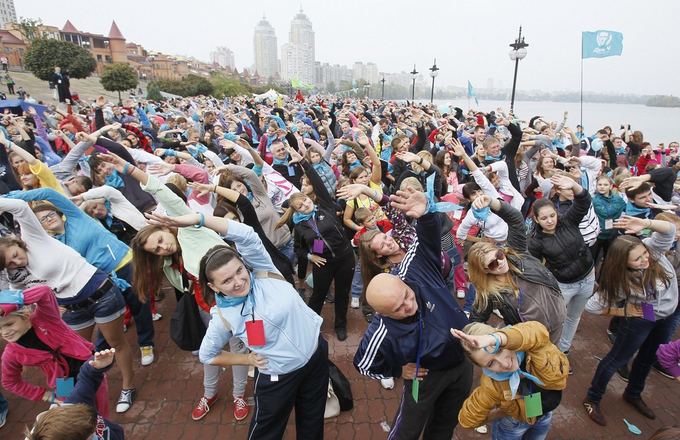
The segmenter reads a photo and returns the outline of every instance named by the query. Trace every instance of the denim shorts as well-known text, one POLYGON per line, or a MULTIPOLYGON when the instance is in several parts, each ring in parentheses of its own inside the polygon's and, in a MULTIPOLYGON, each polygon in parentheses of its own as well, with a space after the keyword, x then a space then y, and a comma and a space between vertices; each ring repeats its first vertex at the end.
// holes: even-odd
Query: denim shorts
POLYGON ((125 310, 125 301, 118 287, 113 286, 100 298, 86 307, 80 308, 73 310, 69 309, 61 316, 65 323, 73 330, 79 330, 87 328, 95 324, 105 324, 115 320, 124 314, 125 310))

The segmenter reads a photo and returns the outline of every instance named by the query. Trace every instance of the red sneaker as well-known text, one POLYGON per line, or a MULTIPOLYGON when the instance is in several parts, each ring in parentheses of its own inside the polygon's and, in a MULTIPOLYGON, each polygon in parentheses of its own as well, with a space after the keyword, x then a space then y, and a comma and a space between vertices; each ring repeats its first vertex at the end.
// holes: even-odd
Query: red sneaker
POLYGON ((248 416, 249 412, 249 407, 246 401, 241 397, 234 397, 234 410, 233 414, 235 419, 238 421, 244 420, 248 416))
POLYGON ((206 416, 210 410, 210 407, 217 401, 218 397, 217 395, 209 399, 204 396, 202 397, 194 408, 192 412, 192 418, 194 421, 198 421, 206 416))

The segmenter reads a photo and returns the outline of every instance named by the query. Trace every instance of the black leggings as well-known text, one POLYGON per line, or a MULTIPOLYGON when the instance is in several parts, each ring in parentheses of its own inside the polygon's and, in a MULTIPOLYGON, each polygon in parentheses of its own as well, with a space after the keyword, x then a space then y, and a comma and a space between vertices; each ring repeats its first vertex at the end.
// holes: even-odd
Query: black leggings
POLYGON ((346 254, 335 258, 328 259, 324 265, 320 267, 313 265, 313 291, 308 304, 311 309, 320 314, 327 294, 333 281, 335 282, 335 328, 346 328, 346 317, 348 308, 351 285, 354 272, 355 264, 353 251, 346 254))

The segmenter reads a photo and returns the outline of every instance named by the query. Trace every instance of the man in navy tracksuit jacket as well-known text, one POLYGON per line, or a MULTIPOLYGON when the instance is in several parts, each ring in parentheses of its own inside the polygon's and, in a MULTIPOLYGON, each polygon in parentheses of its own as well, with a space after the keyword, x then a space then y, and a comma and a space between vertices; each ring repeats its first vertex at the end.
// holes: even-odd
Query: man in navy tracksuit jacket
MULTIPOLYGON (((447 288, 441 273, 440 247, 440 220, 437 215, 427 213, 419 217, 416 228, 417 240, 408 251, 397 269, 397 275, 381 274, 373 279, 367 289, 367 298, 376 311, 354 357, 354 364, 360 373, 376 379, 401 376, 403 367, 404 385, 401 403, 388 439, 418 439, 422 433, 425 439, 451 439, 456 425, 460 408, 469 394, 472 382, 472 368, 459 343, 450 333, 451 328, 461 329, 469 322, 447 288), (413 381, 415 366, 419 358, 419 375, 418 400, 414 399, 413 381)), ((400 193, 398 199, 403 205, 408 198, 413 208, 407 213, 413 217, 426 210, 427 203, 423 193, 400 193)))

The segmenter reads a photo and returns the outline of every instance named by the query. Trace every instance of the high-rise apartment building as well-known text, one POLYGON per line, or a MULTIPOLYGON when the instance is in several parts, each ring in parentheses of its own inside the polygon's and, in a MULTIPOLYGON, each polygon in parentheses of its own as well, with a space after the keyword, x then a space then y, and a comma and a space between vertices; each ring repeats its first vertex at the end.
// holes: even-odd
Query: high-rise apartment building
POLYGON ((211 52, 210 56, 211 62, 218 65, 223 68, 227 68, 234 69, 235 65, 234 53, 226 47, 217 47, 216 50, 211 52))
POLYGON ((284 81, 297 80, 303 83, 311 85, 315 84, 315 49, 314 32, 312 28, 312 24, 301 9, 298 14, 292 19, 289 35, 289 41, 281 48, 281 75, 284 81))
POLYGON ((15 23, 18 21, 14 4, 14 0, 0 0, 0 28, 5 29, 7 23, 15 23))
POLYGON ((260 77, 267 78, 271 78, 276 76, 279 70, 277 55, 277 39, 274 29, 264 16, 262 20, 256 25, 254 33, 254 40, 255 70, 260 77))

